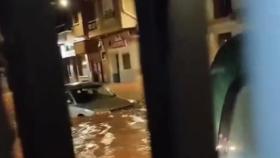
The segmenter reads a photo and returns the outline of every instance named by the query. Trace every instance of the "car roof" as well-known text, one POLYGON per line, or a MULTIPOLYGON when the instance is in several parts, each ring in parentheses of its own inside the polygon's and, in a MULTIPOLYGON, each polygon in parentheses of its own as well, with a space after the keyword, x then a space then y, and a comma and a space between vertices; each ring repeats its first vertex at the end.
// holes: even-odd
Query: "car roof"
POLYGON ((72 83, 66 84, 65 85, 66 90, 71 90, 83 88, 90 88, 88 87, 93 88, 98 88, 102 86, 103 85, 99 83, 89 82, 76 82, 72 83))

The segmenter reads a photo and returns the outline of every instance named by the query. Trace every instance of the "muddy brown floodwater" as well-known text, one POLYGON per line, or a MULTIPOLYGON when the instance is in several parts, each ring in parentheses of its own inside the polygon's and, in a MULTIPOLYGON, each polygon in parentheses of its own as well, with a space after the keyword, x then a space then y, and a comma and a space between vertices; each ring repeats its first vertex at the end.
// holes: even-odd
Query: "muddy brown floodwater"
MULTIPOLYGON (((151 152, 149 138, 149 133, 146 126, 146 112, 145 108, 130 108, 132 109, 123 110, 115 112, 100 114, 87 118, 77 118, 72 121, 72 131, 74 147, 76 158, 151 158, 151 152)), ((23 158, 22 151, 20 145, 20 139, 17 139, 15 145, 15 158, 23 158)))
POLYGON ((96 115, 90 118, 78 118, 73 120, 73 125, 72 130, 73 136, 73 140, 76 156, 78 158, 150 158, 150 156, 149 133, 146 126, 146 110, 143 108, 136 108, 130 109, 109 113, 96 115))

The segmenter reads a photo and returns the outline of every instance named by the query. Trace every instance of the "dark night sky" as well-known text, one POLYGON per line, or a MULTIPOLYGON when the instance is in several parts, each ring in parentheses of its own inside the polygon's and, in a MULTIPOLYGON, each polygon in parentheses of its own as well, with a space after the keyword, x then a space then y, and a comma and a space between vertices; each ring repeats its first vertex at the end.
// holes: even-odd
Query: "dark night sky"
POLYGON ((56 21, 57 31, 59 32, 64 31, 71 28, 72 24, 72 15, 74 11, 75 13, 75 9, 76 11, 78 7, 77 6, 77 0, 70 0, 70 2, 68 2, 72 5, 67 9, 68 8, 62 8, 56 5, 54 5, 56 13, 56 21), (58 26, 62 26, 63 27, 58 27, 58 26))

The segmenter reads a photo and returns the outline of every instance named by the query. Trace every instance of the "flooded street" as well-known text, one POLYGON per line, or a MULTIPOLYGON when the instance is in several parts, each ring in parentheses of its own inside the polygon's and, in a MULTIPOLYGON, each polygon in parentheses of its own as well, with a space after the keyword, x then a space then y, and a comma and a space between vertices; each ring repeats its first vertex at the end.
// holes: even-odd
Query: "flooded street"
MULTIPOLYGON (((129 108, 129 109, 112 112, 111 113, 99 114, 89 118, 78 118, 73 120, 72 132, 73 138, 74 147, 76 158, 151 158, 151 151, 149 139, 149 133, 147 127, 146 110, 143 105, 141 108, 129 108)), ((143 99, 143 92, 142 85, 141 81, 129 84, 116 84, 106 85, 109 87, 117 94, 125 98, 129 98, 137 100, 143 99)))
POLYGON ((145 115, 146 111, 144 108, 140 109, 136 109, 132 109, 124 110, 116 112, 109 113, 96 115, 90 118, 78 118, 73 121, 73 125, 72 130, 74 147, 77 158, 151 158, 150 154, 149 135, 146 126, 146 122, 145 115))
MULTIPOLYGON (((78 118, 73 120, 72 133, 73 137, 73 141, 76 158, 151 158, 151 153, 150 155, 151 150, 149 142, 149 133, 146 128, 145 109, 134 108, 126 110, 103 114, 99 114, 89 118, 78 118)), ((15 158, 23 158, 22 151, 20 145, 20 139, 17 139, 15 146, 15 158)))
MULTIPOLYGON (((144 103, 137 107, 130 107, 125 109, 112 112, 97 114, 91 117, 86 117, 76 118, 72 120, 72 130, 73 142, 76 158, 151 158, 151 151, 149 139, 149 133, 147 129, 146 109, 144 103)), ((131 84, 129 85, 114 85, 114 89, 118 90, 117 92, 123 96, 128 98, 128 94, 132 96, 132 98, 140 100, 143 94, 139 92, 139 88, 134 88, 141 86, 131 84)), ((14 105, 12 97, 12 93, 5 93, 3 97, 8 113, 12 116, 10 121, 14 120, 14 105)), ((19 137, 15 143, 14 150, 15 158, 23 158, 19 137)))

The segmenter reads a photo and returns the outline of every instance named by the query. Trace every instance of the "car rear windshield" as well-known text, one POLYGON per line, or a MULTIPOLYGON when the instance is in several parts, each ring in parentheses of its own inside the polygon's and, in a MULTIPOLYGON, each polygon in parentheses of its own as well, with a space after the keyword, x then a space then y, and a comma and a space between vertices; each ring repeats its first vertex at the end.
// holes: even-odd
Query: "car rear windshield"
POLYGON ((99 98, 108 97, 114 96, 113 95, 113 93, 112 93, 105 88, 104 87, 101 87, 97 88, 81 88, 75 89, 71 91, 77 103, 87 103, 99 98))

